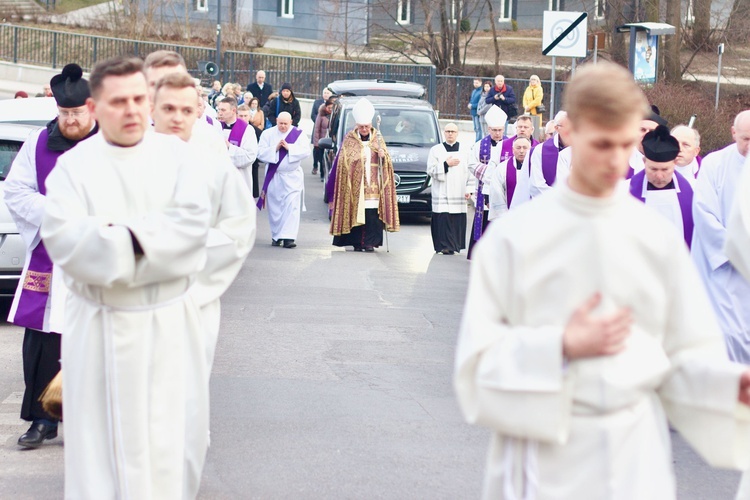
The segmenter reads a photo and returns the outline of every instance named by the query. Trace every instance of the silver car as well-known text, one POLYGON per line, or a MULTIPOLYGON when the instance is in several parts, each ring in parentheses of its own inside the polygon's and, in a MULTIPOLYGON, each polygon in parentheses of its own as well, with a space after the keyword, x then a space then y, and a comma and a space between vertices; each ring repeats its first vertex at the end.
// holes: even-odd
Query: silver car
POLYGON ((19 150, 31 133, 41 128, 57 114, 53 98, 35 98, 0 101, 0 297, 12 297, 16 290, 25 262, 25 245, 5 204, 2 200, 4 196, 4 181, 19 150))

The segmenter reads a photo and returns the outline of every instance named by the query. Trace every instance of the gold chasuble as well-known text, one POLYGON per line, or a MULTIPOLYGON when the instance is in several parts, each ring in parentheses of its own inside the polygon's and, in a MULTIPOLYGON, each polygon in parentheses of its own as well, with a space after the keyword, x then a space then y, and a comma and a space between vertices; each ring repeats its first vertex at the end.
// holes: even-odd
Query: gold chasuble
POLYGON ((369 142, 362 142, 356 129, 349 132, 344 138, 337 162, 330 233, 335 236, 350 234, 352 227, 364 225, 366 200, 378 200, 378 214, 387 231, 396 232, 400 227, 399 214, 397 204, 393 165, 382 136, 372 127, 369 142), (381 147, 386 153, 382 161, 382 171, 380 171, 378 151, 381 147), (365 171, 365 163, 369 160, 370 173, 365 171), (366 146, 370 151, 370 159, 365 158, 366 146))

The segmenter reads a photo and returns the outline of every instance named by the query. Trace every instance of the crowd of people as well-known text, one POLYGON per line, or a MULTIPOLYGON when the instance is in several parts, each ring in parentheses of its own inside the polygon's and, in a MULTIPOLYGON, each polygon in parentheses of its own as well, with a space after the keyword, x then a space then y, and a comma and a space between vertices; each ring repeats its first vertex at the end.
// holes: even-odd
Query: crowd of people
MULTIPOLYGON (((750 469, 750 202, 741 192, 749 190, 750 110, 738 114, 731 128, 733 144, 701 157, 699 131, 684 124, 671 128, 622 67, 602 63, 581 68, 566 88, 562 110, 545 127, 544 141, 537 142, 532 116, 543 113, 540 80, 532 75, 519 112, 514 91, 499 74, 491 85, 477 79, 470 104, 477 140, 459 141, 457 123, 444 125, 445 141, 431 148, 425 172, 432 178, 432 235, 435 252, 451 256, 469 246, 472 270, 456 355, 454 385, 466 419, 494 430, 484 486, 486 498, 675 498, 667 418, 712 466, 750 469), (515 135, 505 135, 510 118, 515 119, 515 135), (468 202, 476 209, 467 225, 468 202)), ((5 201, 27 246, 27 260, 8 320, 25 328, 23 351, 25 390, 21 417, 32 424, 17 443, 32 449, 57 436, 59 418, 40 404, 40 394, 61 369, 65 415, 65 498, 196 498, 208 445, 209 380, 219 329, 221 299, 255 243, 257 211, 268 210, 272 246, 295 249, 305 203, 302 161, 313 154, 313 176, 324 169, 319 141, 325 137, 335 97, 327 88, 312 107, 313 137, 299 129, 301 108, 288 82, 276 93, 261 70, 247 88, 218 82, 207 92, 187 73, 185 61, 174 51, 156 51, 141 59, 120 56, 98 63, 87 82, 80 67, 69 64, 49 82, 59 116, 26 140, 5 182, 5 201)), ((370 101, 361 97, 351 111, 355 126, 342 139, 326 185, 333 245, 370 253, 383 244, 383 234, 400 228, 393 163, 370 101)), ((740 486, 750 495, 750 474, 740 486)))

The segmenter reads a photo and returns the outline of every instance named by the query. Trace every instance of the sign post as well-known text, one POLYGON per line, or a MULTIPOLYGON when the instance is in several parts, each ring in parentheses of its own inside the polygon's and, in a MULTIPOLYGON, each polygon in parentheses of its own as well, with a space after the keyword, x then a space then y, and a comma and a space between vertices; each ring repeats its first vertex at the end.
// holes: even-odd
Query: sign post
POLYGON ((587 12, 545 11, 543 19, 543 55, 552 56, 551 86, 550 109, 550 116, 554 116, 556 103, 555 94, 555 86, 556 56, 578 58, 586 56, 587 48, 587 12))
POLYGON ((724 50, 724 43, 720 43, 718 47, 718 72, 716 88, 715 106, 715 110, 718 110, 720 90, 720 85, 722 69, 722 57, 724 50))

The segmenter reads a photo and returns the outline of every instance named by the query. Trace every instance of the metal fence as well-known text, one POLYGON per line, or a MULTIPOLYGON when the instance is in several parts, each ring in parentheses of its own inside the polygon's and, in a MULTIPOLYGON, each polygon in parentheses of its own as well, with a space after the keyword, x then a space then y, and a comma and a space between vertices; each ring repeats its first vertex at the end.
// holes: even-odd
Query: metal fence
POLYGON ((189 68, 197 68, 197 61, 214 59, 215 49, 163 43, 113 38, 88 35, 1 24, 0 29, 0 59, 20 63, 25 63, 56 68, 72 62, 79 64, 86 71, 90 71, 97 62, 118 55, 144 56, 156 50, 165 49, 177 51, 184 57, 189 68))
MULTIPOLYGON (((468 106, 473 89, 473 80, 480 77, 437 75, 437 98, 436 107, 440 112, 440 118, 444 118, 460 120, 472 120, 468 106)), ((512 79, 506 78, 505 83, 513 88, 517 101, 517 107, 520 115, 524 113, 522 102, 524 92, 528 84, 528 80, 512 79)), ((545 122, 550 112, 551 81, 545 80, 541 82, 544 94, 543 103, 548 110, 544 115, 545 122)), ((555 96, 556 110, 560 109, 561 97, 565 82, 556 82, 555 89, 555 96)), ((489 82, 494 85, 494 78, 481 78, 483 82, 489 82)))
MULTIPOLYGON (((343 79, 389 79, 413 81, 426 86, 428 98, 439 112, 441 118, 471 120, 470 113, 467 107, 473 87, 473 76, 438 76, 433 65, 380 63, 264 54, 229 50, 222 53, 221 73, 218 80, 236 82, 244 86, 253 81, 255 72, 262 69, 266 72, 267 80, 278 87, 283 82, 290 82, 297 97, 318 98, 323 87, 333 81, 343 79)), ((212 48, 95 36, 5 24, 0 24, 0 60, 59 68, 70 62, 78 63, 85 71, 91 71, 96 62, 118 55, 146 56, 150 52, 163 49, 176 51, 184 57, 189 71, 195 76, 201 76, 198 69, 198 61, 215 61, 216 49, 212 48)), ((507 83, 512 85, 520 102, 528 81, 507 79, 507 83)), ((550 81, 542 81, 547 109, 549 109, 550 81)), ((556 85, 556 102, 559 103, 563 85, 556 85)))
POLYGON ((291 82, 295 95, 301 97, 318 98, 324 87, 333 81, 345 79, 383 79, 406 80, 420 83, 426 87, 428 98, 435 104, 436 71, 434 66, 428 65, 400 64, 323 59, 230 51, 225 51, 224 58, 225 75, 229 81, 244 83, 253 82, 256 70, 264 70, 268 81, 272 82, 278 87, 283 82, 291 82))

